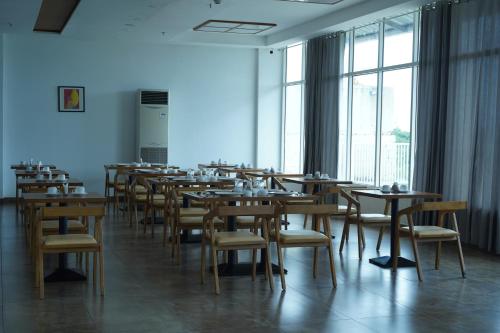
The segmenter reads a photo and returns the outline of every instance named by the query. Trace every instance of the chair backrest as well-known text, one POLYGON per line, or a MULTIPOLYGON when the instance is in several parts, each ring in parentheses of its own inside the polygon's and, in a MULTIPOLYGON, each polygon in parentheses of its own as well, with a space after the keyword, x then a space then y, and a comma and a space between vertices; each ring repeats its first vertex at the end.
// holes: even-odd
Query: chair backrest
POLYGON ((210 215, 215 216, 221 217, 238 216, 253 216, 261 218, 273 218, 279 214, 279 208, 275 205, 263 205, 241 206, 226 206, 222 205, 214 208, 210 215))
POLYGON ((328 216, 334 215, 338 214, 338 204, 301 204, 295 205, 284 205, 284 212, 288 214, 305 214, 309 215, 328 216))
POLYGON ((83 217, 96 217, 96 218, 105 216, 105 210, 104 206, 91 206, 81 207, 77 206, 63 207, 40 207, 40 216, 45 219, 52 218, 52 219, 62 217, 74 216, 83 217))
POLYGON ((448 201, 442 202, 425 202, 417 204, 402 210, 398 214, 398 221, 402 216, 406 216, 409 225, 412 229, 414 224, 412 215, 415 213, 424 212, 437 212, 437 226, 443 227, 444 223, 444 219, 446 215, 451 215, 452 220, 454 227, 454 229, 458 231, 457 221, 456 216, 456 212, 460 210, 467 210, 467 201, 448 201))

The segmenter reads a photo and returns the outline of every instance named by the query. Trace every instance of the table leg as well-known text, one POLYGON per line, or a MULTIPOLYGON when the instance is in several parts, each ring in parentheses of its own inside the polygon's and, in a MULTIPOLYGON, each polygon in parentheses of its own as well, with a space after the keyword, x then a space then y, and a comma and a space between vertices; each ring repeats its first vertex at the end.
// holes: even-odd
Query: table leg
POLYGON ((399 199, 392 199, 391 202, 391 243, 390 256, 385 256, 374 258, 369 259, 369 262, 382 268, 393 268, 393 260, 397 260, 397 267, 415 267, 415 262, 406 258, 398 256, 397 241, 399 236, 398 232, 399 232, 397 224, 397 215, 399 211, 399 199))

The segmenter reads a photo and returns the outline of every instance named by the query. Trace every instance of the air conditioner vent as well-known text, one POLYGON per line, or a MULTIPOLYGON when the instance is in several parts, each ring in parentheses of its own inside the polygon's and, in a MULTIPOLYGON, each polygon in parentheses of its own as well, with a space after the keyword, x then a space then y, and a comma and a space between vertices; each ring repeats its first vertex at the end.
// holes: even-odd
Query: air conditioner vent
POLYGON ((141 91, 141 104, 146 105, 168 105, 168 91, 141 91))

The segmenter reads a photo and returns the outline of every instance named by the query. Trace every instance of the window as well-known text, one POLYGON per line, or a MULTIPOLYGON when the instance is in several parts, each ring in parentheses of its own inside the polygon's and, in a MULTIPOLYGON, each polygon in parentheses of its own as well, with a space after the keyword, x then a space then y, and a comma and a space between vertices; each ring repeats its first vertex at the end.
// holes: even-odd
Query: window
POLYGON ((304 44, 301 43, 288 47, 285 53, 286 69, 284 91, 283 143, 282 160, 283 171, 290 173, 301 173, 303 168, 303 154, 304 132, 303 134, 304 104, 303 98, 304 92, 304 64, 304 44))
POLYGON ((344 55, 344 72, 340 86, 339 123, 339 178, 350 179, 354 181, 376 185, 398 183, 411 184, 411 169, 413 152, 412 139, 414 119, 417 61, 418 12, 384 20, 378 23, 354 29, 346 33, 346 45, 344 55))

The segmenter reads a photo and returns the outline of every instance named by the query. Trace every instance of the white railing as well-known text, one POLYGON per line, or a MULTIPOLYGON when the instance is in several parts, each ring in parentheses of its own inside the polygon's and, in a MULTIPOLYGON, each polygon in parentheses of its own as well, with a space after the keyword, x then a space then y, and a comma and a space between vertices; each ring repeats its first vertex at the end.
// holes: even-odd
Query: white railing
MULTIPOLYGON (((410 143, 383 143, 381 148, 380 173, 380 184, 391 184, 395 182, 402 184, 408 184, 409 178, 410 143)), ((352 144, 351 157, 351 177, 353 181, 363 183, 374 184, 375 150, 374 144, 364 143, 352 144)))

